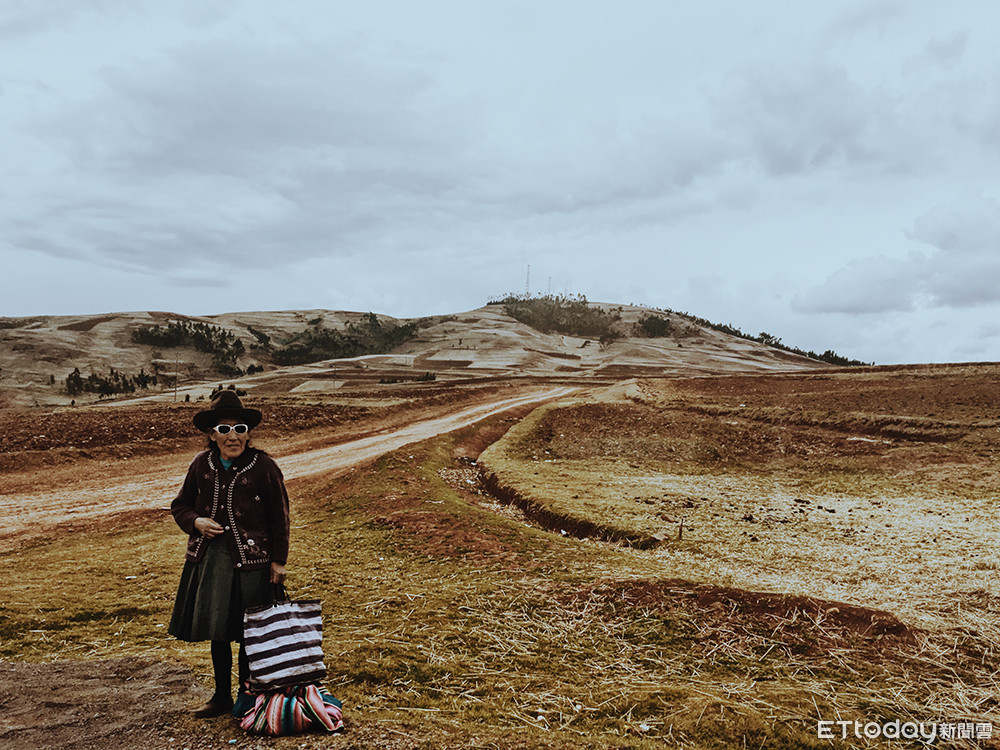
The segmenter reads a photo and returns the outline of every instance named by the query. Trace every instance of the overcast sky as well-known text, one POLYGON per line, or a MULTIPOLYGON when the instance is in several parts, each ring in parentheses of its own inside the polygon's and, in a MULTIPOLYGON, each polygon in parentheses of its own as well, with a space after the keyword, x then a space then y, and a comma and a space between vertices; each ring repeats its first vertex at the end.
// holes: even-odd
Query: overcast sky
POLYGON ((756 334, 765 330, 791 345, 882 363, 1000 360, 1000 4, 995 2, 735 0, 683 3, 666 0, 419 0, 216 0, 3 0, 0 11, 0 316, 153 310, 191 314, 313 308, 371 311, 402 317, 466 311, 508 292, 585 294, 592 302, 639 303, 688 312, 756 334))

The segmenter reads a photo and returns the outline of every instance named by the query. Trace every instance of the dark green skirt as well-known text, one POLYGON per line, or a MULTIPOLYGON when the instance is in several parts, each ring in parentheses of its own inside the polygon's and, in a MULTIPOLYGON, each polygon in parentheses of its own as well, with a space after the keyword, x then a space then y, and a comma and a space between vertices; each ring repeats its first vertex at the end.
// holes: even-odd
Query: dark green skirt
POLYGON ((219 537, 209 543, 203 559, 196 563, 186 561, 182 573, 168 632, 184 641, 220 640, 227 641, 242 641, 244 610, 250 607, 271 604, 274 600, 269 568, 244 572, 235 570, 225 540, 219 537))

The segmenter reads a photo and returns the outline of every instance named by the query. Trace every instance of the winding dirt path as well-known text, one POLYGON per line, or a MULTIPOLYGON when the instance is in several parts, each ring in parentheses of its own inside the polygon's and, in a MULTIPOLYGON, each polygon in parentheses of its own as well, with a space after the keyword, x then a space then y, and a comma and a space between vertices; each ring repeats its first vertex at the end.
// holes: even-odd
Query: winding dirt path
MULTIPOLYGON (((165 508, 182 483, 191 455, 172 455, 156 459, 155 466, 142 465, 141 459, 121 462, 121 467, 100 466, 82 470, 79 478, 72 486, 0 495, 0 516, 4 521, 0 534, 0 552, 10 550, 27 540, 47 535, 61 524, 91 521, 100 517, 165 508)), ((287 480, 324 473, 339 474, 401 447, 467 426, 501 412, 562 397, 579 389, 571 387, 535 389, 516 396, 473 406, 458 407, 446 403, 434 408, 435 415, 423 418, 405 427, 390 428, 381 433, 341 443, 285 454, 273 452, 287 480)))
POLYGON ((492 403, 466 408, 456 412, 417 422, 405 428, 395 429, 383 434, 355 440, 342 444, 302 452, 280 458, 282 470, 286 478, 290 479, 322 473, 339 473, 403 446, 456 430, 487 418, 501 412, 566 396, 579 389, 571 387, 562 387, 528 394, 492 403))

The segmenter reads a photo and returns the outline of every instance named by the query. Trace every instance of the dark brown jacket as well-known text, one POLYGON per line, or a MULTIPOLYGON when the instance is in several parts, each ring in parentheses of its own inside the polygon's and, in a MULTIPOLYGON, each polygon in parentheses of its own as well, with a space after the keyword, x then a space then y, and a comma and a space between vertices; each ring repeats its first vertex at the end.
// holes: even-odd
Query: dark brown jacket
POLYGON ((185 559, 196 563, 201 560, 207 547, 207 539, 195 529, 194 522, 199 517, 211 518, 223 526, 225 539, 235 567, 241 571, 265 568, 272 562, 286 564, 289 544, 289 504, 280 469, 266 453, 248 446, 228 470, 223 469, 217 454, 212 451, 205 451, 197 455, 190 466, 180 492, 170 506, 177 525, 190 536, 185 559))

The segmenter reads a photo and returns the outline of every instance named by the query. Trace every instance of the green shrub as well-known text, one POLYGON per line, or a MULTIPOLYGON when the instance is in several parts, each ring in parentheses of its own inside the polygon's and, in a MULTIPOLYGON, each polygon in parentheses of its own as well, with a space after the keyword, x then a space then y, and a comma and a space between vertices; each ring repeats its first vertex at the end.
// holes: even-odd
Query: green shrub
POLYGON ((212 365, 220 374, 236 376, 243 373, 237 365, 237 359, 245 354, 244 344, 235 334, 221 327, 200 322, 180 321, 169 321, 166 326, 153 325, 132 330, 131 340, 136 343, 166 348, 190 346, 198 351, 212 354, 212 365))
POLYGON ((96 393, 102 398, 115 394, 133 393, 138 388, 146 389, 151 385, 157 385, 156 377, 146 374, 142 368, 136 376, 129 376, 111 368, 107 376, 92 373, 85 377, 81 373, 78 367, 74 369, 65 380, 66 390, 70 395, 75 396, 85 392, 96 393))
POLYGON ((589 303, 584 295, 573 297, 562 295, 546 295, 537 297, 511 294, 497 301, 492 301, 488 304, 501 304, 507 315, 543 333, 554 333, 598 339, 605 344, 623 336, 616 326, 621 317, 619 310, 606 311, 589 303))
POLYGON ((284 346, 273 351, 275 363, 282 365, 301 364, 329 359, 337 359, 389 352, 414 337, 417 329, 417 323, 409 323, 401 325, 384 325, 373 312, 364 314, 359 324, 348 322, 343 332, 325 327, 320 323, 309 327, 292 337, 284 346))
POLYGON ((270 350, 272 346, 270 336, 262 331, 253 327, 248 325, 247 328, 250 334, 254 336, 257 341, 257 344, 251 344, 251 348, 262 348, 266 350, 270 350))
POLYGON ((643 315, 635 325, 635 332, 637 336, 652 338, 669 337, 673 332, 673 327, 672 323, 668 318, 652 315, 643 315))

